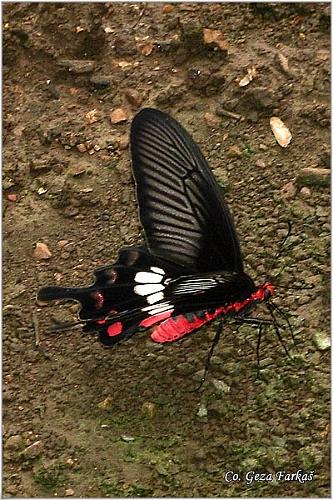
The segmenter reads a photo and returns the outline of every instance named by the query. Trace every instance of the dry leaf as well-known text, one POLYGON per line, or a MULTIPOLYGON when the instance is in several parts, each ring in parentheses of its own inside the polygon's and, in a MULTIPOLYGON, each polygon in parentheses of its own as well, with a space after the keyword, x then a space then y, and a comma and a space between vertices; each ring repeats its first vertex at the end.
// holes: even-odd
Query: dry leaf
POLYGON ((270 120, 270 124, 271 128, 276 140, 280 146, 284 147, 288 146, 291 140, 292 136, 289 130, 283 122, 282 120, 277 117, 272 117, 270 120))
POLYGON ((228 52, 228 47, 229 47, 227 42, 224 38, 222 32, 218 30, 214 30, 206 28, 204 28, 203 31, 203 39, 205 44, 212 44, 216 45, 219 49, 223 51, 228 52))
POLYGON ((242 87, 247 86, 253 79, 256 75, 256 68, 254 67, 247 69, 247 75, 244 76, 239 82, 239 86, 242 87))

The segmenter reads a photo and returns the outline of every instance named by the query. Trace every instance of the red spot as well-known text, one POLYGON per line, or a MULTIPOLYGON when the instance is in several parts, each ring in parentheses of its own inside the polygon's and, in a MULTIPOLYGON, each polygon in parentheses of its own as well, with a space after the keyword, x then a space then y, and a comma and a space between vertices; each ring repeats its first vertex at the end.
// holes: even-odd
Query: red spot
POLYGON ((8 194, 7 197, 8 200, 14 202, 18 201, 17 200, 17 194, 8 194))
POLYGON ((121 322, 116 322, 108 327, 107 330, 107 334, 110 336, 114 336, 118 335, 122 332, 123 328, 123 326, 121 322))
POLYGON ((144 327, 149 327, 156 323, 157 323, 166 319, 170 317, 172 311, 167 311, 154 316, 152 316, 145 319, 138 325, 144 327))
POLYGON ((104 319, 100 320, 97 320, 96 323, 101 325, 106 323, 106 320, 104 319))

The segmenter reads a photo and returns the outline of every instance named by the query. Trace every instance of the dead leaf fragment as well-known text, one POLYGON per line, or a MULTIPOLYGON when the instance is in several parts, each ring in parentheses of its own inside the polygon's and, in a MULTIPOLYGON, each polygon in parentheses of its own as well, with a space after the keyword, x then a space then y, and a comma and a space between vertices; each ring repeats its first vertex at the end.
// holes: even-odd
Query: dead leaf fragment
POLYGON ((109 409, 111 406, 112 402, 111 398, 108 397, 102 401, 101 402, 97 404, 98 408, 105 410, 109 409))
POLYGON ((209 45, 212 44, 218 47, 221 51, 228 52, 229 45, 227 41, 225 40, 221 31, 205 28, 203 30, 203 39, 204 43, 209 45))
POLYGON ((52 256, 52 254, 49 249, 47 245, 41 242, 38 242, 33 253, 33 256, 38 260, 43 260, 50 259, 52 256))
POLYGON ((141 54, 145 56, 149 56, 152 52, 154 48, 154 43, 151 41, 150 41, 143 44, 139 44, 138 43, 137 48, 141 54))
POLYGON ((128 117, 124 110, 121 108, 117 108, 112 112, 110 116, 111 122, 113 124, 115 124, 126 121, 128 117))
POLYGON ((272 117, 270 120, 270 125, 275 138, 278 143, 281 147, 287 147, 289 144, 291 140, 292 136, 289 130, 280 118, 276 117, 272 117))
POLYGON ((247 69, 247 73, 239 82, 239 86, 242 87, 247 86, 253 79, 256 75, 256 68, 254 67, 247 69))

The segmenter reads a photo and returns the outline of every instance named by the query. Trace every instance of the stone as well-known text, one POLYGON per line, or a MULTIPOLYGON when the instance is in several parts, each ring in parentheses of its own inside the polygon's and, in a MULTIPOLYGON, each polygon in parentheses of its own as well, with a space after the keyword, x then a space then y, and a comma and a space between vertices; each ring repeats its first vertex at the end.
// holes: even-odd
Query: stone
POLYGON ((122 108, 118 108, 113 111, 112 110, 110 117, 112 125, 113 124, 117 124, 126 121, 128 118, 127 114, 125 112, 122 108))
POLYGON ((23 447, 24 442, 22 436, 20 435, 14 435, 12 436, 11 436, 6 440, 4 444, 4 448, 7 450, 17 450, 23 447))
POLYGON ((242 153, 240 149, 237 145, 233 145, 235 146, 231 146, 228 151, 229 156, 236 157, 241 157, 242 155, 242 153))
POLYGON ((142 413, 150 418, 154 418, 156 415, 156 406, 154 403, 147 401, 143 403, 142 408, 142 413))
POLYGON ((136 108, 137 108, 142 104, 143 98, 141 94, 136 90, 134 89, 126 89, 124 93, 126 98, 130 104, 136 108))
POLYGON ((41 242, 38 242, 36 245, 33 255, 37 260, 46 260, 51 258, 52 256, 52 254, 47 245, 41 242))
POLYGON ((315 345, 318 350, 323 351, 330 349, 331 344, 331 340, 329 336, 322 332, 315 332, 313 336, 313 341, 315 345))
POLYGON ((75 491, 71 488, 69 488, 65 490, 65 497, 73 496, 75 495, 75 491))

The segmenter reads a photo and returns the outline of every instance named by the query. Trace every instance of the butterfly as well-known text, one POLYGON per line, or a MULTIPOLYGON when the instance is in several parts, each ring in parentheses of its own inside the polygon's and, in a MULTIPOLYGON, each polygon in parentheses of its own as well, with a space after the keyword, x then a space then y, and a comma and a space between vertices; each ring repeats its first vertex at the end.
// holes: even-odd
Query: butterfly
POLYGON ((159 343, 174 342, 195 331, 218 317, 222 319, 228 316, 245 317, 248 311, 257 303, 269 300, 274 293, 274 286, 268 282, 258 286, 244 270, 240 246, 232 218, 222 192, 198 146, 180 123, 167 114, 156 109, 144 108, 133 119, 130 136, 133 175, 135 180, 140 220, 144 229, 145 241, 141 244, 121 248, 115 264, 95 270, 95 284, 82 288, 47 286, 40 289, 37 297, 39 301, 66 299, 78 301, 81 305, 79 316, 84 332, 97 332, 103 345, 112 346, 131 337, 139 330, 152 328, 151 339, 159 343))

